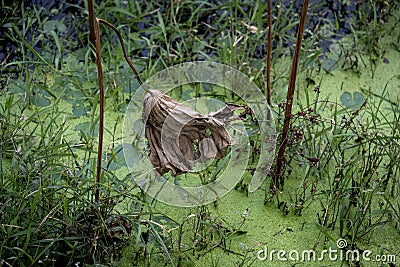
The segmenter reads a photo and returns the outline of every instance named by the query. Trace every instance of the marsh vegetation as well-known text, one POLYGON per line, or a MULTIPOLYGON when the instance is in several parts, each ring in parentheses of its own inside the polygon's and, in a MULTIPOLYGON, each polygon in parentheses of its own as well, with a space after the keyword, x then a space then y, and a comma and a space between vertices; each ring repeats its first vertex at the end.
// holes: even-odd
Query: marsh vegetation
MULTIPOLYGON (((189 209, 169 206, 150 198, 133 180, 124 158, 123 149, 129 145, 133 161, 139 161, 145 154, 146 140, 138 140, 133 144, 123 144, 121 133, 126 108, 140 86, 125 60, 117 37, 111 29, 102 26, 101 45, 105 91, 105 123, 100 185, 96 183, 97 152, 99 129, 99 93, 95 51, 89 40, 87 1, 2 1, 0 38, 0 266, 229 266, 322 266, 396 266, 400 260, 400 112, 400 2, 393 1, 313 1, 309 6, 299 65, 281 184, 273 184, 274 165, 261 188, 250 194, 248 187, 259 158, 260 142, 258 125, 250 119, 245 123, 251 146, 251 157, 243 178, 229 194, 210 204, 189 209), (391 262, 345 261, 330 261, 327 257, 324 262, 284 261, 265 262, 256 257, 262 249, 311 250, 338 249, 338 239, 346 239, 347 245, 342 251, 370 250, 376 255, 393 256, 391 262)), ((115 25, 121 33, 129 56, 143 81, 167 67, 190 61, 212 61, 232 66, 246 75, 265 92, 266 85, 267 14, 265 1, 115 1, 95 2, 95 15, 115 25)), ((272 1, 271 108, 273 112, 279 140, 283 125, 285 102, 302 1, 272 1)), ((169 94, 179 101, 205 96, 245 106, 235 95, 213 86, 194 84, 172 90, 169 94)), ((227 163, 220 158, 199 174, 184 174, 178 177, 164 176, 178 183, 198 184, 214 179, 227 163)))

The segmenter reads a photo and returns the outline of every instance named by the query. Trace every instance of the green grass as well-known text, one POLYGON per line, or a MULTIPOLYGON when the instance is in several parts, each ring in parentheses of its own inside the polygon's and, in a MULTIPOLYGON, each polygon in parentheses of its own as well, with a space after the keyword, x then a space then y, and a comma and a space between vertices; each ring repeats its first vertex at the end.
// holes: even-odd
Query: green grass
MULTIPOLYGON (((258 156, 254 152, 245 176, 234 191, 210 205, 187 209, 171 207, 152 199, 133 183, 123 157, 121 132, 125 109, 139 86, 123 57, 122 51, 113 32, 103 26, 101 35, 106 94, 105 138, 100 202, 95 201, 96 156, 99 114, 97 77, 93 50, 88 47, 88 29, 85 7, 76 6, 73 13, 57 16, 60 11, 21 4, 1 5, 7 14, 2 20, 1 44, 12 43, 13 51, 0 51, 9 57, 0 63, 0 177, 0 262, 2 266, 66 265, 93 264, 132 266, 204 266, 261 266, 266 263, 257 259, 256 254, 265 244, 271 249, 317 249, 335 248, 336 239, 345 238, 349 245, 347 249, 371 249, 375 253, 400 256, 397 242, 400 230, 399 157, 400 124, 398 59, 400 33, 396 27, 400 19, 398 2, 373 1, 359 7, 358 17, 348 20, 351 33, 333 40, 326 53, 321 46, 324 40, 330 39, 346 19, 340 12, 336 14, 336 21, 324 19, 318 6, 310 6, 309 17, 320 23, 310 23, 303 43, 289 144, 286 154, 285 185, 283 189, 270 188, 270 175, 259 191, 249 194, 247 190, 252 168, 257 164, 258 156)), ((148 3, 113 1, 103 1, 95 7, 96 15, 113 23, 123 34, 128 51, 143 81, 166 67, 189 61, 206 60, 223 63, 235 67, 251 78, 262 91, 265 87, 266 6, 262 1, 248 2, 169 1, 148 3)), ((281 103, 285 97, 298 17, 293 4, 273 6, 273 32, 274 38, 272 68, 273 108, 278 134, 282 129, 283 112, 281 103)), ((238 99, 216 87, 189 86, 175 89, 171 94, 179 100, 184 100, 200 92, 227 102, 238 99)), ((190 174, 177 178, 184 184, 212 178, 214 169, 224 168, 221 160, 200 175, 190 174)), ((257 124, 246 122, 247 130, 256 133, 251 136, 253 152, 259 147, 257 124)), ((142 156, 145 139, 135 142, 138 158, 142 156)), ((275 262, 274 266, 304 265, 303 262, 275 262)), ((376 266, 364 261, 343 263, 352 266, 376 266)), ((325 261, 326 266, 338 266, 342 263, 325 261)), ((394 266, 383 262, 381 266, 394 266)))

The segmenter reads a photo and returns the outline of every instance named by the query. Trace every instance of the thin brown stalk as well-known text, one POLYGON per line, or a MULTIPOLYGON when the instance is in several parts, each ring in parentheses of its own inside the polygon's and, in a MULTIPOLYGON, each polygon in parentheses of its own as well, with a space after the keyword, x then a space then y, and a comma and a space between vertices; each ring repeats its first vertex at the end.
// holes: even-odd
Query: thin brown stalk
POLYGON ((89 20, 89 34, 90 42, 94 47, 95 45, 95 41, 96 39, 95 34, 94 17, 94 13, 93 2, 92 0, 88 0, 88 4, 89 20))
POLYGON ((267 49, 266 68, 266 75, 267 83, 266 87, 267 101, 270 106, 271 104, 271 86, 270 81, 271 61, 272 41, 272 27, 271 8, 271 0, 267 0, 267 11, 268 17, 267 21, 268 25, 268 36, 267 49))
POLYGON ((96 184, 96 193, 95 197, 98 202, 100 199, 100 189, 99 187, 100 183, 101 171, 102 149, 103 144, 104 124, 104 93, 103 74, 101 60, 100 34, 100 21, 96 18, 96 38, 95 42, 96 46, 96 61, 98 72, 98 74, 100 105, 99 132, 98 151, 97 163, 96 184))
POLYGON ((126 52, 126 51, 123 39, 118 29, 113 25, 105 20, 98 18, 96 18, 96 20, 104 24, 105 24, 114 30, 114 31, 117 35, 121 45, 123 52, 124 57, 130 67, 134 73, 137 80, 139 84, 146 92, 151 93, 151 91, 146 88, 146 87, 141 80, 139 74, 134 66, 132 62, 129 58, 126 52))
POLYGON ((103 144, 104 126, 104 91, 103 74, 101 60, 101 54, 100 31, 100 23, 105 24, 114 30, 117 35, 121 45, 123 52, 125 58, 128 64, 134 73, 137 80, 141 87, 147 92, 152 93, 152 91, 148 90, 140 79, 139 74, 134 66, 132 62, 129 58, 126 52, 123 39, 120 33, 116 27, 110 23, 100 18, 96 18, 95 44, 96 50, 96 61, 98 73, 99 91, 100 102, 99 135, 98 153, 97 158, 96 183, 97 187, 96 192, 96 200, 100 200, 100 192, 99 188, 101 173, 102 148, 103 144))
POLYGON ((308 7, 308 0, 304 0, 302 10, 297 36, 296 45, 292 63, 291 68, 287 97, 286 102, 284 124, 282 134, 281 141, 278 153, 275 177, 275 185, 282 187, 284 182, 283 175, 285 164, 285 150, 287 145, 287 141, 290 124, 291 115, 293 98, 295 89, 296 79, 298 67, 298 63, 300 56, 301 47, 308 7))

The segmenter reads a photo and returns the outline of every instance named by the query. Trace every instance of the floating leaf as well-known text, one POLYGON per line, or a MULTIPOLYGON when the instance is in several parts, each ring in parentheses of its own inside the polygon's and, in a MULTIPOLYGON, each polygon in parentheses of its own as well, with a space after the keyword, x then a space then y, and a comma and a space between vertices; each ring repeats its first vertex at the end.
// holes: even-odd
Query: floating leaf
POLYGON ((67 29, 66 25, 61 21, 55 20, 48 20, 50 21, 46 21, 43 25, 43 30, 46 32, 56 31, 61 32, 65 32, 67 29))
POLYGON ((75 101, 73 105, 73 111, 72 111, 75 116, 79 117, 85 115, 90 111, 90 107, 86 105, 81 101, 75 101))
POLYGON ((341 96, 340 99, 342 103, 345 107, 349 107, 353 109, 357 109, 361 107, 365 100, 365 97, 359 92, 354 92, 352 96, 352 94, 348 92, 344 92, 341 96))
POLYGON ((97 136, 98 134, 98 130, 99 128, 97 123, 95 127, 95 128, 93 132, 94 133, 88 132, 91 131, 90 127, 90 123, 88 122, 83 122, 85 123, 81 123, 75 126, 74 130, 77 131, 81 131, 85 133, 87 135, 93 136, 97 136))
POLYGON ((329 58, 325 58, 322 62, 322 67, 325 71, 330 72, 336 69, 337 67, 337 61, 329 58))
POLYGON ((364 103, 365 99, 364 95, 359 92, 354 92, 353 95, 353 103, 356 105, 360 106, 364 103))
POLYGON ((39 107, 43 107, 47 106, 51 104, 51 100, 42 94, 38 94, 40 93, 36 94, 32 97, 32 104, 37 106, 39 107))
POLYGON ((14 94, 18 94, 26 92, 25 91, 25 84, 22 80, 18 79, 17 80, 11 81, 8 87, 9 88, 9 92, 14 94))
POLYGON ((351 93, 347 92, 344 92, 340 98, 341 101, 343 105, 347 107, 352 105, 352 97, 351 93))

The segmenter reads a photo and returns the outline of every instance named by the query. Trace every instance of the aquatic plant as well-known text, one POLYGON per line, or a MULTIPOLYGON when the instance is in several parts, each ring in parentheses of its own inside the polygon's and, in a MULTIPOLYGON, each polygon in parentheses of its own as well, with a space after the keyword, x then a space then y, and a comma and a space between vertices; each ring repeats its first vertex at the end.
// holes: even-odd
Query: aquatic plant
MULTIPOLYGON (((349 249, 372 249, 398 255, 395 245, 381 244, 383 231, 385 243, 397 238, 400 214, 399 197, 399 110, 395 92, 398 85, 398 73, 385 78, 380 72, 381 67, 388 72, 398 50, 399 33, 396 29, 399 19, 399 3, 380 1, 342 1, 336 6, 326 6, 332 2, 310 4, 306 29, 304 33, 290 121, 286 140, 284 186, 274 188, 268 183, 275 173, 269 173, 267 181, 261 190, 249 194, 248 187, 261 151, 257 125, 251 120, 251 114, 245 114, 251 153, 245 175, 231 195, 205 206, 187 209, 175 209, 159 203, 145 194, 132 180, 132 173, 120 172, 126 165, 122 151, 127 144, 122 144, 119 133, 123 113, 140 83, 133 77, 118 39, 124 39, 126 52, 143 80, 167 66, 193 60, 218 61, 235 67, 245 73, 261 88, 270 88, 271 102, 279 132, 283 130, 290 60, 293 55, 299 21, 300 1, 271 2, 270 16, 263 1, 214 3, 205 1, 138 2, 101 1, 92 5, 96 15, 113 24, 122 34, 118 38, 109 26, 102 28, 101 44, 104 90, 104 127, 100 127, 100 100, 94 50, 90 45, 89 27, 86 2, 78 1, 75 6, 62 1, 50 7, 15 1, 11 5, 1 4, 6 16, 1 18, 0 53, 0 184, 0 262, 4 265, 66 265, 91 264, 156 266, 161 262, 167 265, 181 266, 198 264, 216 266, 234 263, 239 266, 262 265, 255 255, 263 245, 274 243, 287 246, 292 238, 299 247, 322 249, 334 246, 338 238, 346 238, 349 249), (347 79, 362 77, 364 82, 348 84, 347 79), (103 146, 97 142, 101 128, 104 132, 103 146), (267 50, 271 55, 270 68, 266 62, 267 50), (266 76, 270 76, 270 86, 266 86, 266 76), (273 39, 268 42, 267 27, 273 39), (336 98, 328 96, 327 92, 335 92, 336 98), (268 27, 268 18, 274 23, 268 27)), ((170 95, 177 99, 186 99, 201 94, 242 104, 235 96, 220 89, 196 84, 191 87, 174 89, 170 95)), ((214 162, 200 175, 184 174, 176 183, 212 181, 222 166, 221 162, 214 162)), ((135 160, 143 156, 133 146, 132 153, 135 160)), ((144 147, 146 143, 136 140, 134 145, 144 147)), ((349 262, 349 265, 367 265, 363 262, 349 262)))

